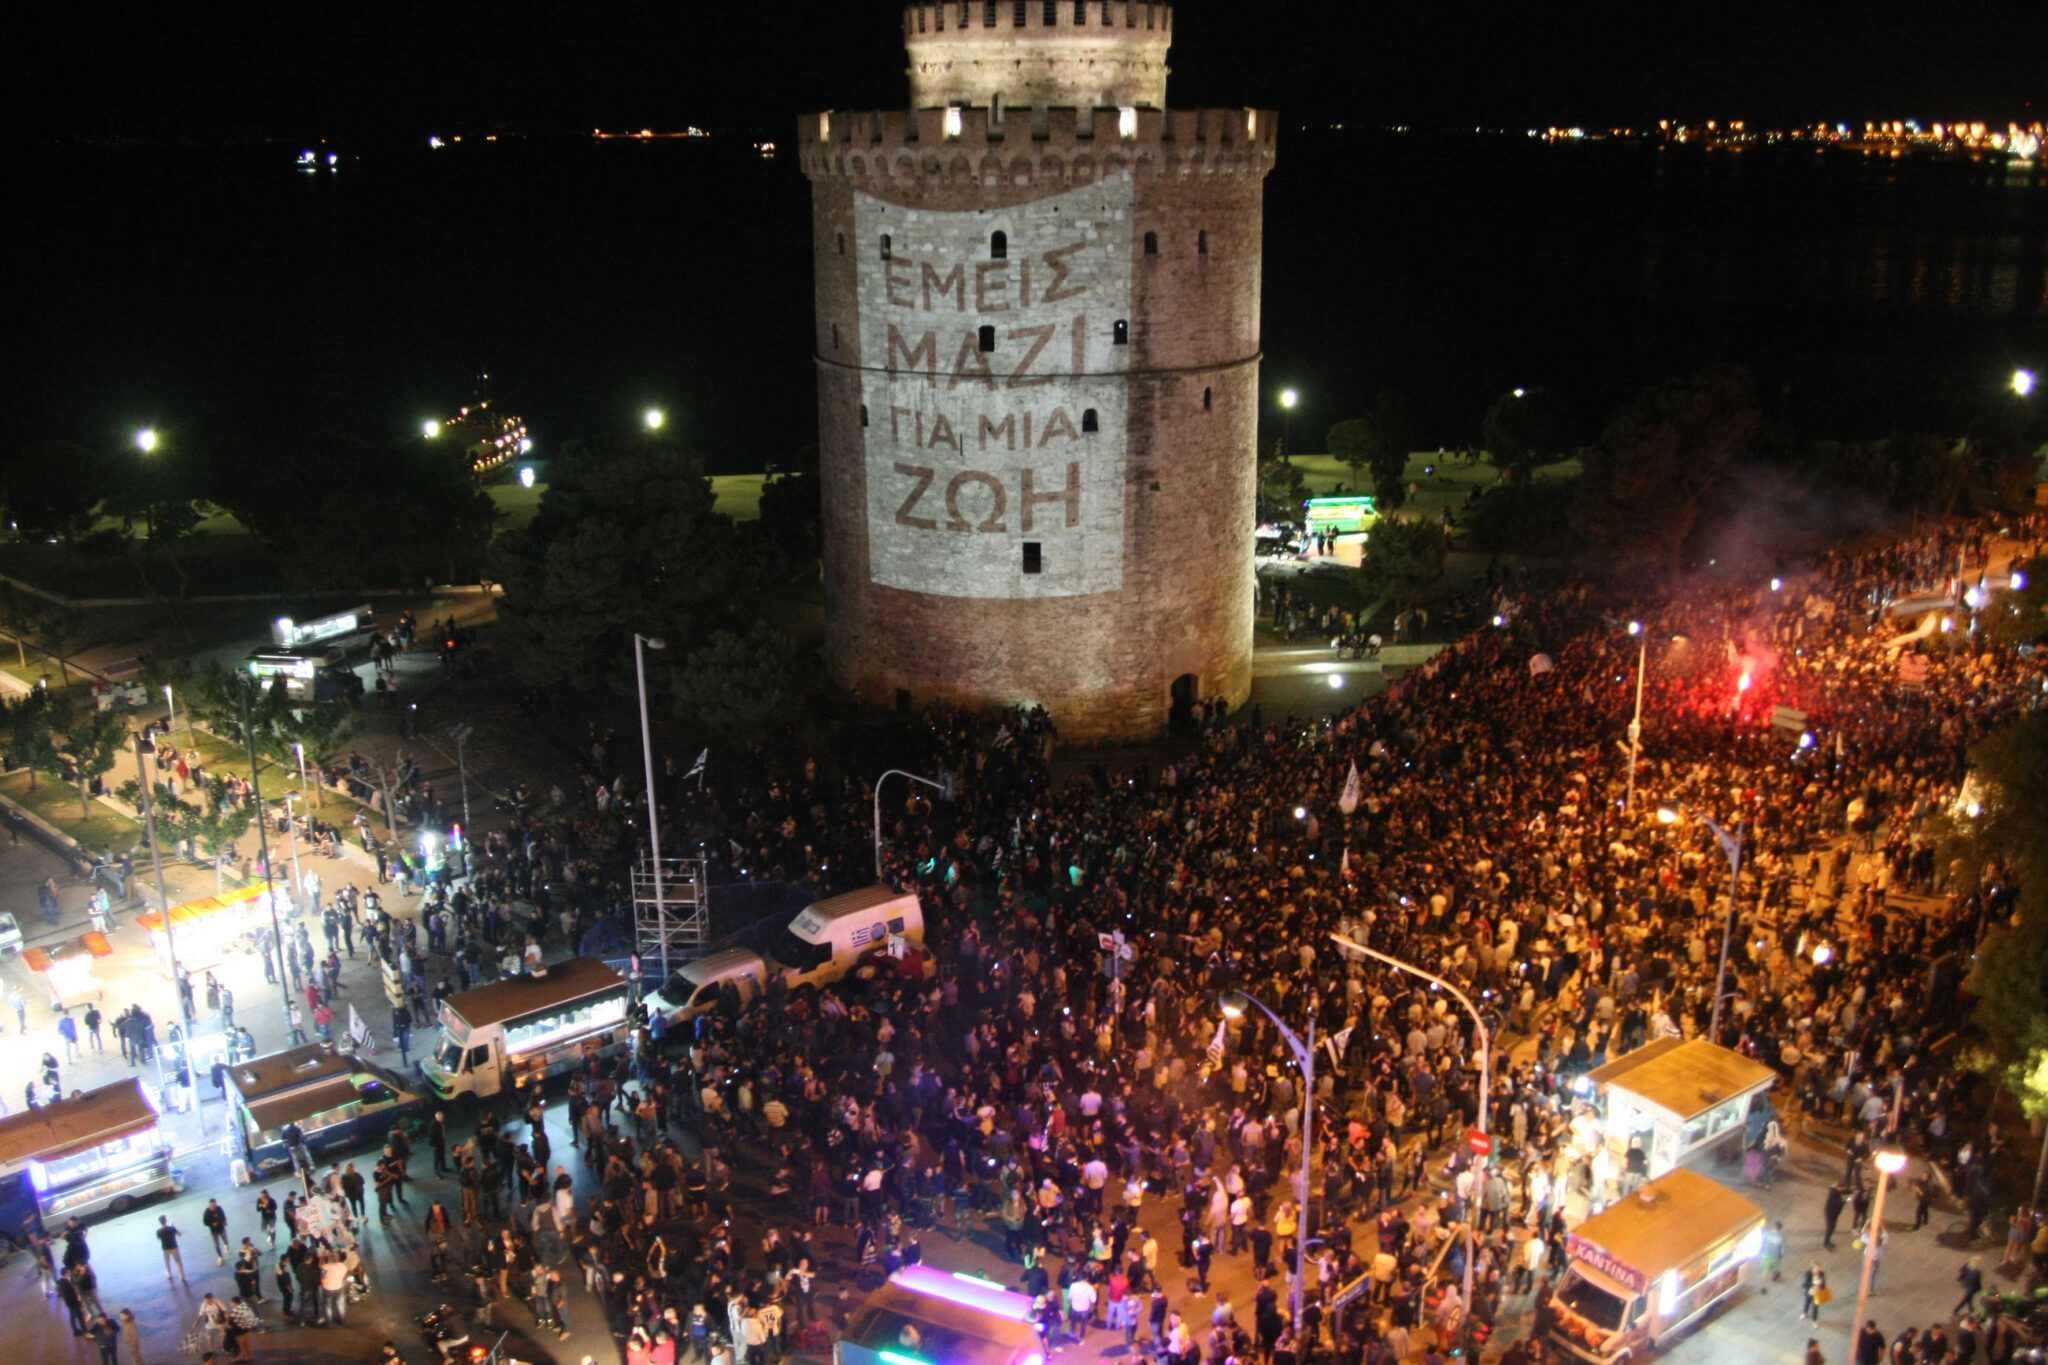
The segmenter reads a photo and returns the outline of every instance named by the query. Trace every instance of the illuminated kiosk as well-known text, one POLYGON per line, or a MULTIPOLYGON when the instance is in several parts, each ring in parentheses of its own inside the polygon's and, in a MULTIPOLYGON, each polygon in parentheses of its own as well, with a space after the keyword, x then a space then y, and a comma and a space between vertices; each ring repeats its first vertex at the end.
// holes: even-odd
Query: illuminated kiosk
POLYGON ((1349 495, 1309 498, 1304 504, 1306 527, 1310 535, 1326 532, 1345 534, 1366 531, 1377 521, 1376 501, 1372 495, 1349 495))
POLYGON ((104 988, 92 969, 95 959, 111 956, 112 947, 99 931, 91 931, 82 936, 45 947, 31 947, 21 953, 23 964, 43 977, 52 1010, 63 1010, 104 999, 104 988))
POLYGON ((962 1273, 949 1273, 924 1264, 899 1269, 856 1308, 833 1350, 834 1365, 1044 1365, 1044 1346, 1032 1319, 1032 1299, 993 1282, 962 1273))
POLYGON ((1568 1236, 1565 1269, 1552 1304, 1551 1342, 1573 1358, 1602 1365, 1627 1360, 1662 1343, 1738 1292, 1752 1277, 1751 1267, 1761 1250, 1765 1216, 1755 1203, 1707 1178, 1679 1168, 1651 1182, 1582 1223, 1568 1236))
POLYGON ((1731 1133, 1741 1134, 1753 1107, 1769 1102, 1764 1097, 1778 1077, 1770 1067, 1706 1040, 1658 1039, 1588 1073, 1586 1079, 1605 1102, 1607 1141, 1619 1156, 1632 1136, 1644 1137, 1650 1175, 1655 1178, 1682 1164, 1688 1157, 1731 1133))
POLYGON ((15 1230, 30 1211, 57 1222, 106 1210, 122 1213, 150 1194, 177 1189, 171 1168, 172 1151, 159 1128, 159 1113, 139 1078, 130 1078, 0 1120, 0 1223, 15 1230))

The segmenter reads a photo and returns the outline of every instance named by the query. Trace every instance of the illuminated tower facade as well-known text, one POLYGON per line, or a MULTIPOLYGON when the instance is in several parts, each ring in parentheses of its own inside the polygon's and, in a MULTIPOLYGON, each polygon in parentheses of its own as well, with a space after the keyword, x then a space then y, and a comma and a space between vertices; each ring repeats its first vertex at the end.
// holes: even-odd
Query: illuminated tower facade
POLYGON ((858 697, 886 704, 1044 704, 1067 738, 1100 742, 1156 735, 1177 705, 1218 696, 1241 703, 1250 691, 1263 179, 1274 163, 1277 120, 1272 111, 1164 108, 1172 8, 1129 0, 951 0, 903 10, 913 107, 906 112, 824 112, 800 120, 799 151, 813 190, 816 329, 829 671, 858 697))

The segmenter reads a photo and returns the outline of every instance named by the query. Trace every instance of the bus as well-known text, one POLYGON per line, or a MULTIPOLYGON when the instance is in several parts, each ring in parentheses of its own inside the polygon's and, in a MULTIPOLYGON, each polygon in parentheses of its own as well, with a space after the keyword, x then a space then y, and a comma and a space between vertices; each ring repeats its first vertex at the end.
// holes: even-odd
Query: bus
POLYGON ((1370 495, 1312 497, 1304 503, 1308 534, 1312 536, 1327 532, 1342 534, 1366 531, 1377 519, 1375 498, 1370 495))

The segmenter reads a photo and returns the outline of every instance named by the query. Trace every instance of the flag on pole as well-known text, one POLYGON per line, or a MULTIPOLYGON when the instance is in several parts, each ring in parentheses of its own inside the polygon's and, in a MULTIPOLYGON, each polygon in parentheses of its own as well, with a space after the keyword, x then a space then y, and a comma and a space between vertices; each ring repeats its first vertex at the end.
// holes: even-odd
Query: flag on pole
POLYGON ((1340 865, 1340 875, 1347 877, 1351 876, 1348 845, 1343 849, 1340 865))
POLYGON ((694 777, 698 777, 701 787, 708 761, 708 747, 702 750, 692 766, 684 775, 684 780, 694 777))
POLYGON ((1227 1036, 1227 1020, 1219 1019, 1217 1030, 1207 1050, 1207 1060, 1212 1067, 1220 1065, 1224 1052, 1227 1036))
POLYGON ((1351 764, 1339 801, 1340 810, 1347 816, 1355 812, 1361 801, 1362 795, 1360 775, 1354 760, 1351 764))
POLYGON ((349 1006, 349 1021, 347 1029, 347 1036, 357 1049, 366 1052, 375 1052, 375 1044, 368 1025, 361 1016, 352 1002, 349 1006))

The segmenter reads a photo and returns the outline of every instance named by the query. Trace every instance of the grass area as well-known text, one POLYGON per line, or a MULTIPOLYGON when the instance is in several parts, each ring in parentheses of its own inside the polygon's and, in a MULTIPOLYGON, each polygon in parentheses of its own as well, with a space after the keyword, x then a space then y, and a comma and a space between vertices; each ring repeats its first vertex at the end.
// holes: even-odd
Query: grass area
POLYGON ((516 479, 488 485, 485 490, 501 514, 498 531, 522 529, 537 512, 541 496, 546 490, 546 484, 538 482, 530 488, 522 485, 516 479))
POLYGON ((769 476, 763 473, 711 476, 711 483, 716 500, 715 509, 737 521, 759 520, 762 489, 769 476))
POLYGON ((0 793, 88 847, 110 847, 118 854, 136 845, 143 837, 140 825, 116 814, 100 802, 91 803, 91 817, 81 820, 78 790, 43 773, 34 774, 34 789, 30 790, 28 771, 19 771, 0 776, 0 793))

